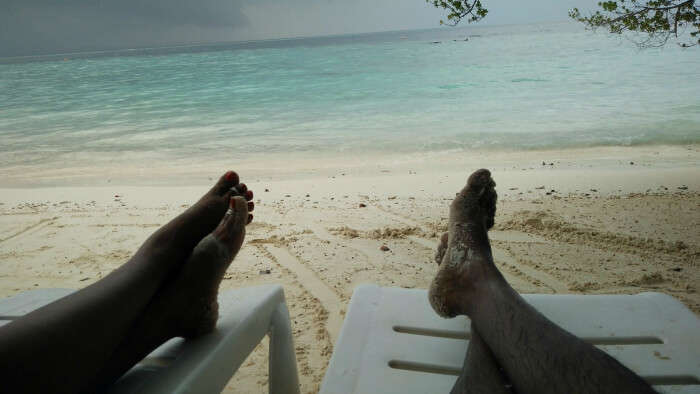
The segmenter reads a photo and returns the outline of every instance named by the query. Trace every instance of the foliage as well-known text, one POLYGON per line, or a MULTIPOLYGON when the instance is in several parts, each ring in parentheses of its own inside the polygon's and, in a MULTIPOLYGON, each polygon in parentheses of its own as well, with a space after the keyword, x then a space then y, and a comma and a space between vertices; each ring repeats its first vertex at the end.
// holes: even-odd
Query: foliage
MULTIPOLYGON (((672 35, 676 37, 687 29, 690 28, 690 41, 679 44, 685 46, 700 45, 700 9, 696 4, 699 0, 621 0, 611 1, 599 1, 598 5, 603 8, 585 17, 576 7, 569 12, 569 16, 593 29, 603 27, 608 29, 612 33, 621 34, 627 31, 641 33, 644 37, 641 41, 637 41, 638 45, 643 47, 664 45, 672 35)), ((488 10, 484 8, 480 0, 425 0, 436 7, 448 11, 447 22, 441 20, 440 24, 456 25, 465 18, 469 23, 480 21, 488 14, 488 10)))
POLYGON ((700 45, 700 9, 696 4, 696 0, 651 0, 647 1, 633 0, 618 0, 598 2, 601 9, 587 16, 582 16, 581 12, 575 8, 569 12, 570 17, 587 25, 592 28, 605 27, 612 33, 621 34, 627 31, 639 32, 646 35, 645 39, 636 43, 642 47, 653 46, 663 46, 671 36, 678 37, 679 32, 683 32, 686 28, 691 27, 690 42, 680 44, 683 46, 700 45))
POLYGON ((442 8, 448 11, 447 22, 440 20, 440 24, 445 24, 453 26, 457 25, 462 19, 466 19, 469 23, 478 21, 484 18, 489 11, 483 7, 480 0, 425 0, 429 3, 438 8, 442 8))

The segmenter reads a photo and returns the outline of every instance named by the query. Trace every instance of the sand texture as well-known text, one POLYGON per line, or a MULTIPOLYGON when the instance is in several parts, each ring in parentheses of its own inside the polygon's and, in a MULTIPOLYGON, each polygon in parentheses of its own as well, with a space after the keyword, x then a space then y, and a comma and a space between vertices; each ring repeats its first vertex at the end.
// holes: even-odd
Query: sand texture
MULTIPOLYGON (((211 180, 228 168, 237 169, 256 195, 255 221, 250 225, 245 246, 226 274, 222 288, 278 283, 284 286, 292 320, 301 383, 304 394, 317 392, 341 327, 348 302, 356 285, 367 282, 407 288, 427 288, 437 268, 432 258, 440 235, 446 229, 448 205, 471 171, 483 166, 492 170, 499 195, 495 229, 490 233, 496 262, 512 285, 522 293, 630 294, 649 291, 662 292, 677 298, 696 313, 700 313, 700 152, 693 147, 660 147, 468 155, 464 153, 335 161, 327 158, 310 161, 260 164, 248 163, 204 170, 188 186, 125 186, 95 182, 95 186, 29 187, 31 181, 16 188, 19 177, 12 172, 11 183, 0 190, 0 298, 41 287, 79 288, 98 280, 125 261, 148 235, 193 202, 211 180)), ((262 343, 227 386, 227 392, 259 393, 267 390, 267 343, 262 343)), ((57 180, 37 179, 38 186, 57 180)))

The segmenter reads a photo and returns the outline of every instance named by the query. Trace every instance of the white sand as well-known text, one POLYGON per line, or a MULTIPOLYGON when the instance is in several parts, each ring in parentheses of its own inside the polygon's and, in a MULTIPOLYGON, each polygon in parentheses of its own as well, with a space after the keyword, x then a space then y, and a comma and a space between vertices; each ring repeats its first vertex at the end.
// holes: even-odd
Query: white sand
MULTIPOLYGON (((700 267, 700 146, 674 147, 609 148, 535 152, 458 152, 405 155, 267 157, 239 162, 175 163, 162 162, 113 166, 45 168, 0 168, 0 298, 38 287, 78 288, 95 281, 125 261, 148 235, 195 200, 225 169, 234 169, 256 194, 255 222, 250 225, 246 244, 221 285, 226 288, 272 283, 284 284, 294 329, 303 392, 317 392, 354 287, 367 281, 387 286, 426 288, 437 269, 432 258, 438 235, 445 230, 448 204, 473 170, 483 167, 491 169, 498 185, 499 201, 495 230, 491 234, 497 264, 518 291, 532 293, 634 293, 654 290, 672 295, 700 314, 700 267)), ((260 346, 230 383, 230 391, 240 393, 259 393, 267 388, 266 344, 260 346)))

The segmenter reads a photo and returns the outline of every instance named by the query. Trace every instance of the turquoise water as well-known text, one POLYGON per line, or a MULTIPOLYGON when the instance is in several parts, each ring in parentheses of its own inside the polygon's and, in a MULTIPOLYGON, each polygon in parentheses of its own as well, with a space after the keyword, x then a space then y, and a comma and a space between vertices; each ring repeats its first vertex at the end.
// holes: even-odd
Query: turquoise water
POLYGON ((149 152, 180 157, 288 151, 416 151, 470 148, 521 149, 662 143, 680 144, 700 142, 700 50, 673 47, 640 51, 631 42, 589 32, 571 23, 500 27, 475 27, 193 47, 137 50, 107 53, 69 54, 39 58, 0 59, 0 166, 51 162, 77 152, 107 156, 115 152, 149 152))

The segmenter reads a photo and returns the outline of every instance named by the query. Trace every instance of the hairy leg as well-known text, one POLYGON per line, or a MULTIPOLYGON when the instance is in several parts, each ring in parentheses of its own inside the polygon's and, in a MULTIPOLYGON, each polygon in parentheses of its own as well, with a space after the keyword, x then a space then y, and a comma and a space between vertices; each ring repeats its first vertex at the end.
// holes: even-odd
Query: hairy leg
POLYGON ((504 370, 508 379, 518 393, 550 393, 573 392, 600 393, 654 393, 653 389, 642 379, 609 355, 560 328, 529 305, 505 280, 494 264, 487 232, 492 227, 496 200, 495 185, 488 170, 479 170, 470 176, 466 187, 460 192, 451 205, 450 214, 448 247, 429 294, 431 305, 441 316, 450 317, 463 314, 470 317, 473 325, 504 370))
POLYGON ((218 317, 218 288, 227 268, 241 247, 245 234, 245 225, 252 219, 246 201, 241 197, 231 198, 231 214, 226 214, 214 232, 203 239, 194 249, 191 256, 178 272, 176 277, 157 292, 152 301, 127 334, 103 369, 93 378, 87 388, 90 392, 96 387, 104 387, 111 384, 145 356, 166 341, 174 337, 193 338, 210 332, 215 328, 218 317))
MULTIPOLYGON (((513 392, 502 369, 498 364, 492 352, 484 342, 473 323, 471 325, 471 337, 461 372, 451 391, 451 394, 478 394, 482 393, 505 394, 510 394, 513 392)), ((435 260, 438 265, 442 264, 443 259, 448 245, 449 234, 445 233, 442 237, 436 253, 435 260)))
POLYGON ((450 394, 513 394, 511 387, 504 375, 493 354, 476 330, 472 324, 470 342, 461 373, 450 394))
POLYGON ((196 204, 161 228, 149 237, 129 261, 101 280, 83 289, 35 311, 0 328, 0 377, 4 387, 14 392, 75 392, 104 365, 138 316, 142 314, 156 292, 186 260, 194 247, 203 237, 214 229, 226 210, 234 186, 241 187, 238 183, 238 175, 229 171, 196 204))

